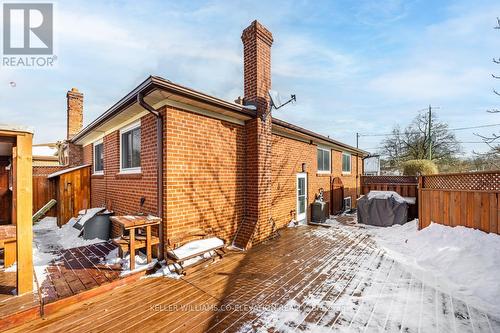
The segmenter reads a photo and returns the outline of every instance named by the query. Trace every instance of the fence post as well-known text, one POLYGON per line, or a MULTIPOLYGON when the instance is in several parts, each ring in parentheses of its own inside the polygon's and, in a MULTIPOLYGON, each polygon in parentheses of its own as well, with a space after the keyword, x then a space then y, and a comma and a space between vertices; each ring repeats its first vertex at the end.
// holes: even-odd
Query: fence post
POLYGON ((422 221, 423 217, 422 210, 422 194, 423 182, 424 184, 423 177, 425 176, 419 176, 418 179, 418 192, 417 196, 418 214, 418 230, 421 230, 422 228, 422 221))

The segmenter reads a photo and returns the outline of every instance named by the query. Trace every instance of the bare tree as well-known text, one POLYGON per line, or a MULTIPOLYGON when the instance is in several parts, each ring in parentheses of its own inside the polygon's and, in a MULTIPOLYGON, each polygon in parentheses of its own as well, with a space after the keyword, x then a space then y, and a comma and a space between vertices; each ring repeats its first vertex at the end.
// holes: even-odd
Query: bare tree
MULTIPOLYGON (((490 150, 485 153, 476 153, 477 155, 481 155, 486 158, 484 159, 491 163, 496 163, 500 157, 500 145, 497 140, 500 138, 500 135, 496 133, 492 133, 491 135, 483 135, 475 133, 475 134, 482 139, 485 144, 487 144, 490 150), (490 162, 494 160, 496 162, 490 162)), ((489 113, 500 113, 500 108, 493 108, 486 111, 489 113)), ((500 31, 500 18, 497 16, 497 25, 493 28, 500 31)), ((498 58, 493 58, 493 63, 500 64, 500 57, 498 58)), ((491 74, 493 79, 500 79, 500 75, 491 74)), ((493 93, 498 96, 500 96, 500 92, 493 88, 493 93)))
POLYGON ((433 160, 438 162, 452 159, 461 152, 461 146, 457 140, 455 134, 449 130, 448 124, 438 120, 436 113, 432 114, 432 125, 431 138, 428 134, 428 119, 426 113, 419 113, 413 120, 403 131, 397 126, 394 127, 391 135, 382 142, 382 153, 388 157, 388 161, 391 166, 398 166, 402 162, 414 159, 427 159, 429 155, 429 140, 431 140, 431 144, 433 160))

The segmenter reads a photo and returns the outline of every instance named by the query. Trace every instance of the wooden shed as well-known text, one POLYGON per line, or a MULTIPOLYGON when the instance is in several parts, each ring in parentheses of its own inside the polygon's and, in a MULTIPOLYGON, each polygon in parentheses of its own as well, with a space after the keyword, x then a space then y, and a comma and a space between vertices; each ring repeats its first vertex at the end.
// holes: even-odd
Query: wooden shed
POLYGON ((78 215, 78 212, 83 209, 89 208, 90 200, 90 189, 91 165, 83 165, 62 170, 51 174, 47 177, 51 183, 53 181, 53 187, 55 190, 55 198, 57 201, 57 217, 58 225, 61 226, 67 223, 69 219, 78 215))

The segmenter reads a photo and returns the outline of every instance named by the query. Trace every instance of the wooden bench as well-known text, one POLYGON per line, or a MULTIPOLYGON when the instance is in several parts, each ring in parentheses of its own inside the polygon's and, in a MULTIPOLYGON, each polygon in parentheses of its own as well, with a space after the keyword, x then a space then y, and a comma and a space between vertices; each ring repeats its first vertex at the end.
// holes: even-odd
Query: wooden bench
POLYGON ((17 257, 16 226, 14 225, 2 225, 0 228, 0 249, 4 249, 4 268, 8 267, 12 265, 16 262, 17 257))
POLYGON ((224 241, 216 245, 190 254, 186 256, 178 257, 175 252, 185 246, 194 241, 207 240, 211 238, 216 238, 211 231, 211 229, 192 228, 187 231, 174 238, 170 238, 168 241, 168 248, 166 261, 168 267, 172 265, 177 274, 187 275, 186 269, 189 267, 193 267, 206 262, 210 260, 215 261, 222 258, 225 253, 225 246, 224 241), (185 262, 191 259, 207 255, 208 253, 208 257, 200 258, 200 260, 190 265, 185 265, 185 262))

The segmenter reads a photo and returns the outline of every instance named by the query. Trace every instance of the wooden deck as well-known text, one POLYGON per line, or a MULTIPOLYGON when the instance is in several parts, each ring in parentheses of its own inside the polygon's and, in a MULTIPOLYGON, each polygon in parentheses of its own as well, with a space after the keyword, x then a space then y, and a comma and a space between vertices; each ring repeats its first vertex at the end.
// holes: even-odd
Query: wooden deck
MULTIPOLYGON (((39 289, 34 292, 20 296, 15 296, 16 280, 16 273, 0 269, 0 330, 6 327, 10 327, 14 323, 22 323, 29 320, 53 313, 68 306, 95 296, 113 289, 119 286, 139 280, 146 272, 140 272, 124 277, 120 275, 122 271, 119 265, 111 266, 102 264, 103 259, 117 247, 109 241, 75 248, 54 250, 59 259, 52 261, 46 268, 43 281, 39 281, 39 289)), ((38 275, 38 280, 43 276, 38 275)))
POLYGON ((47 267, 47 276, 40 286, 43 304, 47 304, 62 299, 69 297, 114 281, 120 278, 121 267, 112 267, 101 264, 101 261, 117 247, 109 241, 91 245, 57 251, 57 256, 60 258, 47 267))
POLYGON ((15 296, 16 292, 16 272, 7 272, 2 268, 0 271, 0 331, 9 325, 23 322, 15 318, 32 319, 39 317, 39 299, 37 293, 28 293, 21 296, 15 296))
POLYGON ((246 253, 231 252, 222 260, 177 280, 162 277, 146 278, 67 307, 57 312, 15 328, 12 332, 78 332, 83 330, 93 332, 199 332, 308 331, 344 329, 351 331, 429 331, 448 332, 457 331, 494 332, 500 330, 500 321, 474 308, 451 295, 434 289, 429 282, 429 277, 407 269, 388 257, 363 230, 349 226, 327 228, 315 227, 302 227, 284 230, 280 239, 255 247, 246 253), (391 306, 381 306, 382 301, 391 306))

